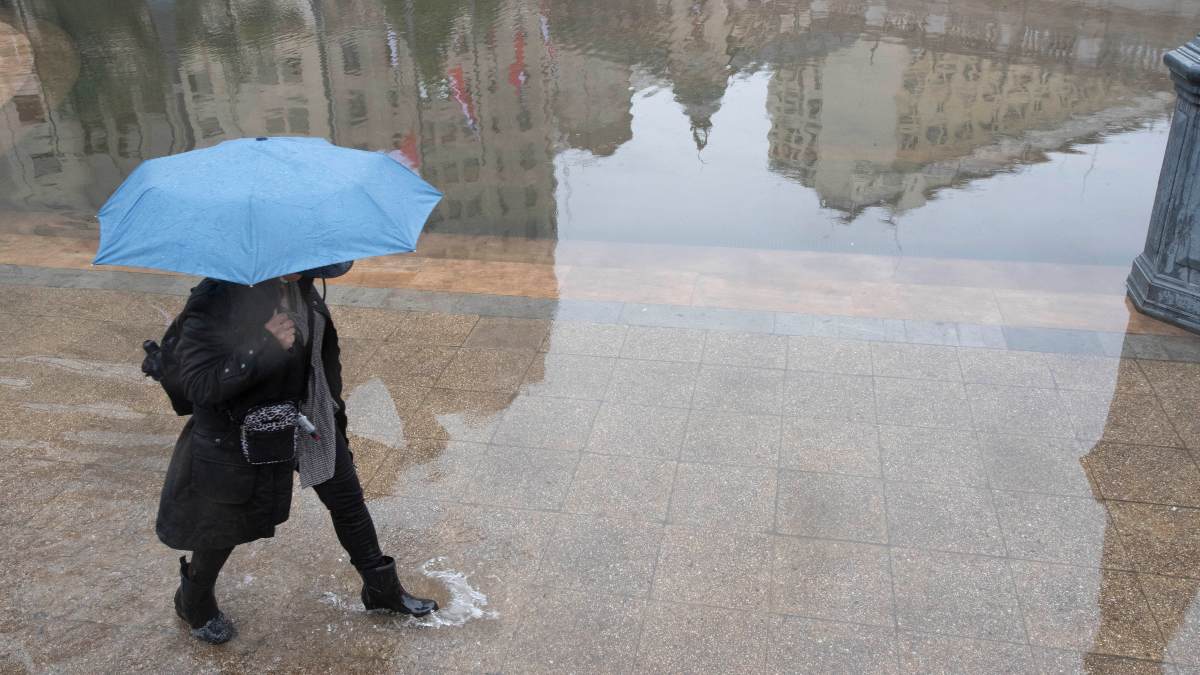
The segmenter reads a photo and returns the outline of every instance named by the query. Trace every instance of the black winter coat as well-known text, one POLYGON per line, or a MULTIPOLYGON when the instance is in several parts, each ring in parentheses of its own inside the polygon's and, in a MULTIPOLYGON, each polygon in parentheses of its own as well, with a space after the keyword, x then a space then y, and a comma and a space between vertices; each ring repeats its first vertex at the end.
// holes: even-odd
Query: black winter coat
MULTIPOLYGON (((195 288, 187 304, 176 351, 181 378, 194 411, 176 444, 161 494, 156 531, 163 544, 181 550, 225 548, 273 535, 275 527, 287 519, 291 503, 294 467, 290 462, 251 466, 242 455, 238 422, 245 411, 256 405, 304 398, 310 353, 307 344, 286 352, 264 326, 279 305, 282 282, 273 280, 251 287, 207 279, 195 288)), ((346 427, 337 336, 327 306, 313 288, 311 279, 298 281, 307 305, 327 318, 321 353, 328 383, 336 404, 338 429, 344 440, 346 427)))

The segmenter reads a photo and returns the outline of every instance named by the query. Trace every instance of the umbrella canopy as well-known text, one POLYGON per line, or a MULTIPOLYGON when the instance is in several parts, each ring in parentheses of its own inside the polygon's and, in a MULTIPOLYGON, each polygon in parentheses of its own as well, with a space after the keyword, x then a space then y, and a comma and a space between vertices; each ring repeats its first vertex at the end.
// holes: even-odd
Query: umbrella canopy
POLYGON ((211 277, 244 285, 333 263, 415 250, 418 235, 442 194, 411 171, 385 154, 336 147, 321 138, 285 138, 232 139, 213 147, 150 160, 140 165, 100 209, 101 238, 94 264, 138 266, 211 277))

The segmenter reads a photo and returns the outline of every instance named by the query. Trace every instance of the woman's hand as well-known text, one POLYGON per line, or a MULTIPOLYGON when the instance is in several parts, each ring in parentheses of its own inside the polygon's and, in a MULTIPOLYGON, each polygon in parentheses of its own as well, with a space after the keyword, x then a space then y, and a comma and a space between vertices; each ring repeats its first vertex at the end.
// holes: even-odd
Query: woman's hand
POLYGON ((276 312, 265 325, 265 329, 273 335, 278 341, 281 347, 285 350, 291 350, 294 344, 296 335, 296 328, 292 319, 286 314, 276 312))

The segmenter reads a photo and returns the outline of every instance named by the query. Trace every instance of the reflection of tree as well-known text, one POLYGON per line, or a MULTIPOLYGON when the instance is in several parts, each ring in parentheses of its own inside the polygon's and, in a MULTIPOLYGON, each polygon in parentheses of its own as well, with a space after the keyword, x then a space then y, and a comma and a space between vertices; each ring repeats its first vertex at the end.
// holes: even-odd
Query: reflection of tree
POLYGON ((427 83, 438 82, 446 78, 446 58, 457 23, 467 18, 473 30, 485 32, 493 25, 502 5, 502 0, 381 0, 384 10, 393 29, 405 36, 414 57, 421 79, 427 83))
POLYGON ((169 78, 151 18, 144 3, 139 0, 125 0, 97 3, 68 0, 45 0, 36 6, 37 15, 58 25, 69 35, 79 51, 81 59, 80 76, 71 94, 74 109, 87 128, 104 129, 110 119, 119 127, 136 126, 138 115, 145 113, 165 113, 169 78))

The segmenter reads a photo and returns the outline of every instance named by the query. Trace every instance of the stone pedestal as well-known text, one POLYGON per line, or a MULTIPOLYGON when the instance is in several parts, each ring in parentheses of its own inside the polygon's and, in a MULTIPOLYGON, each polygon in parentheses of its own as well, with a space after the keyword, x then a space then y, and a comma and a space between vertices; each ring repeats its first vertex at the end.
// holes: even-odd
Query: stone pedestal
POLYGON ((1127 284, 1129 296, 1141 312, 1200 334, 1200 36, 1186 44, 1166 55, 1165 61, 1176 87, 1177 101, 1144 250, 1135 260, 1127 284))

